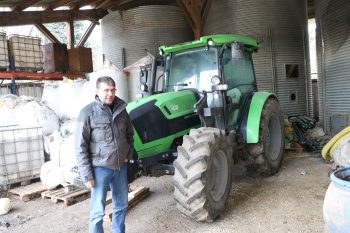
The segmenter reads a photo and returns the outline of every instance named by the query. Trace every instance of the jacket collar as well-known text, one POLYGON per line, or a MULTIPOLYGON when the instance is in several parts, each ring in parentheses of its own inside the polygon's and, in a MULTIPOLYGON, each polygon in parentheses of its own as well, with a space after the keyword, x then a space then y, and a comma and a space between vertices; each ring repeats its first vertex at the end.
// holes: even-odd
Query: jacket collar
MULTIPOLYGON (((112 106, 113 112, 112 110, 113 115, 117 115, 125 109, 126 109, 127 103, 118 97, 116 95, 115 98, 112 104, 113 108, 112 106)), ((109 108, 109 106, 101 102, 98 96, 99 95, 95 95, 95 103, 102 109, 109 108)))

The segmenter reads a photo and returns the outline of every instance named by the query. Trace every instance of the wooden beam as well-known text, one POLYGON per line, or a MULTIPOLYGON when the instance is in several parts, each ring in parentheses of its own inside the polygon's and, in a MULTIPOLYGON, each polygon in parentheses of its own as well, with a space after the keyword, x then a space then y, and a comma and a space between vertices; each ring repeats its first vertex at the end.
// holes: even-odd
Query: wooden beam
POLYGON ((41 0, 22 0, 12 7, 11 8, 12 11, 21 11, 31 6, 40 1, 41 0))
POLYGON ((102 2, 96 6, 97 9, 102 8, 103 8, 108 4, 113 1, 111 0, 106 0, 102 2))
POLYGON ((83 47, 87 40, 91 34, 96 25, 96 24, 92 22, 89 26, 88 28, 82 37, 77 45, 77 47, 83 47))
POLYGON ((53 1, 53 3, 50 3, 44 6, 43 7, 44 10, 54 10, 54 9, 59 7, 64 6, 71 1, 69 0, 61 0, 57 1, 53 1))
POLYGON ((91 22, 93 22, 95 24, 100 25, 99 21, 91 17, 89 17, 89 16, 82 13, 77 10, 72 11, 75 13, 73 14, 76 14, 90 21, 91 22))
POLYGON ((39 23, 40 24, 35 24, 35 25, 38 29, 40 31, 53 43, 57 43, 61 44, 61 42, 47 29, 44 25, 39 23))
MULTIPOLYGON (((71 8, 75 8, 78 9, 82 7, 91 5, 92 6, 98 2, 101 2, 101 0, 80 0, 74 3, 69 4, 69 5, 71 8)), ((91 7, 94 8, 96 7, 91 7)))
POLYGON ((89 10, 78 10, 79 14, 74 14, 72 15, 72 11, 66 10, 44 11, 17 11, 13 12, 11 11, 5 12, 1 12, 0 17, 0 26, 10 26, 27 25, 42 24, 46 23, 63 22, 67 22, 71 16, 74 20, 84 20, 88 17, 97 21, 103 17, 108 14, 107 10, 101 9, 91 9, 89 10))
POLYGON ((73 20, 69 20, 67 23, 67 48, 70 49, 74 48, 74 22, 73 20))
POLYGON ((212 2, 212 0, 176 0, 177 4, 179 5, 183 12, 188 23, 192 29, 194 36, 195 39, 199 39, 202 36, 203 32, 204 25, 212 2))

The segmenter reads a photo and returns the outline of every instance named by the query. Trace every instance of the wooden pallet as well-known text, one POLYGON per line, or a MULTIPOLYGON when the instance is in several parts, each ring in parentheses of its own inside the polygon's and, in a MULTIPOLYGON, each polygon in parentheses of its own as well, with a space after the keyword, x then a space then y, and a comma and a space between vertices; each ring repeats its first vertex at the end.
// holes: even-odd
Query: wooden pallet
POLYGON ((90 190, 83 189, 77 188, 71 189, 67 189, 67 187, 63 187, 53 190, 49 190, 42 193, 41 194, 42 198, 45 199, 51 199, 52 202, 56 203, 62 200, 65 206, 69 206, 81 201, 88 199, 90 196, 90 190))
MULTIPOLYGON (((148 187, 140 187, 142 188, 138 188, 128 194, 128 210, 135 206, 138 203, 145 198, 150 194, 150 191, 148 187)), ((111 200, 109 195, 107 198, 107 202, 108 204, 106 205, 105 212, 104 221, 111 222, 112 220, 112 205, 111 200)))
POLYGON ((291 143, 289 148, 285 148, 287 152, 288 151, 293 152, 293 153, 300 154, 304 152, 304 148, 299 144, 295 142, 293 142, 291 143))
POLYGON ((46 190, 46 189, 42 184, 41 182, 37 182, 29 185, 22 186, 11 189, 8 190, 8 193, 11 194, 19 196, 20 200, 24 201, 25 202, 33 199, 34 198, 39 197, 42 192, 46 190))

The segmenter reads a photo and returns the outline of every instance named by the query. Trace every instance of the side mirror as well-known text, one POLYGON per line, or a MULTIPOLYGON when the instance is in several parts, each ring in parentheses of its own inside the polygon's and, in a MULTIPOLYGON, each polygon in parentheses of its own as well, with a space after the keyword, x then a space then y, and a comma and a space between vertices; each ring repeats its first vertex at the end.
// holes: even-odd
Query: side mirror
POLYGON ((147 83, 148 77, 148 71, 145 67, 141 67, 139 78, 141 84, 147 83))
POLYGON ((231 44, 231 54, 232 62, 235 64, 239 63, 239 59, 240 61, 244 56, 244 46, 243 44, 238 42, 235 42, 231 44))

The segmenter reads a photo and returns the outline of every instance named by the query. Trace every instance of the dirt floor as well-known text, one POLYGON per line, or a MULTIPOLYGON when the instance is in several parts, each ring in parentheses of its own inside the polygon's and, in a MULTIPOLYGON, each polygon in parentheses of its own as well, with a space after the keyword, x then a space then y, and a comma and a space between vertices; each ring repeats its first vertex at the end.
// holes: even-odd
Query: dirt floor
MULTIPOLYGON (((196 223, 180 213, 176 208, 175 202, 172 196, 173 189, 172 184, 172 177, 166 176, 158 178, 150 177, 142 177, 135 181, 132 186, 148 186, 152 193, 144 200, 128 211, 126 225, 128 233, 179 232, 199 232, 203 233, 222 232, 238 232, 242 233, 259 232, 279 232, 283 233, 290 232, 301 233, 312 232, 323 232, 322 206, 325 193, 330 181, 328 176, 332 165, 324 162, 318 155, 298 154, 287 153, 282 167, 279 173, 274 176, 266 178, 236 177, 226 209, 220 219, 212 223, 196 223)), ((88 199, 66 208, 61 202, 53 204, 50 200, 37 198, 27 202, 23 202, 11 196, 12 211, 6 215, 0 216, 0 232, 17 233, 65 233, 69 232, 84 233, 88 231, 88 199)), ((110 223, 104 222, 105 232, 111 232, 110 223)))

